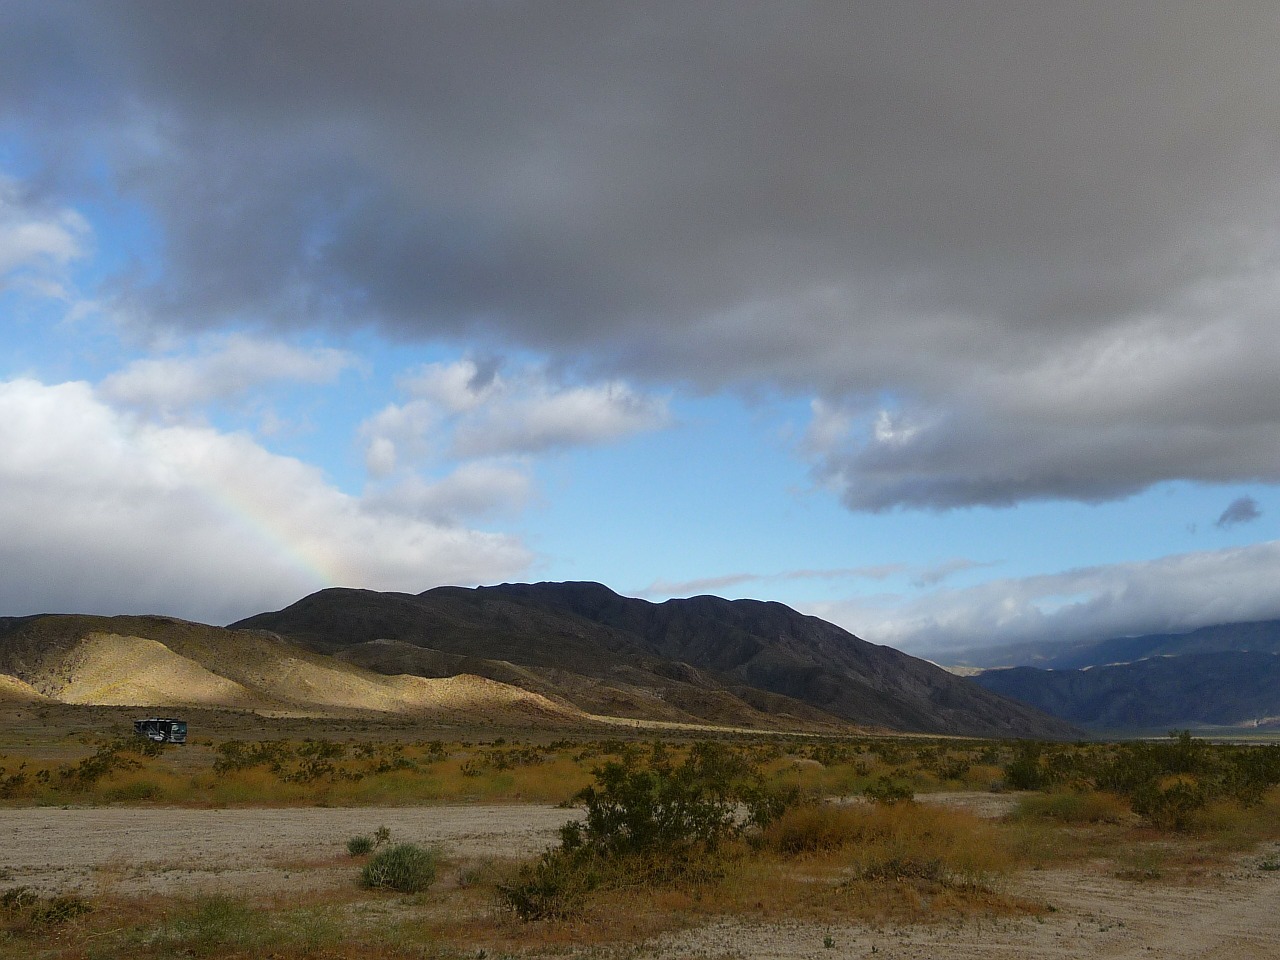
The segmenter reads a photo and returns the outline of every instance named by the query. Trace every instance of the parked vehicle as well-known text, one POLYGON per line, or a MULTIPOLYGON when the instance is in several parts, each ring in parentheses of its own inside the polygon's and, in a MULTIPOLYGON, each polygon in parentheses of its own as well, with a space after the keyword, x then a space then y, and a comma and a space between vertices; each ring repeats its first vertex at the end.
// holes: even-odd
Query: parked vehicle
POLYGON ((157 742, 176 743, 185 743, 187 738, 187 724, 185 720, 170 718, 149 718, 134 721, 135 733, 157 742))

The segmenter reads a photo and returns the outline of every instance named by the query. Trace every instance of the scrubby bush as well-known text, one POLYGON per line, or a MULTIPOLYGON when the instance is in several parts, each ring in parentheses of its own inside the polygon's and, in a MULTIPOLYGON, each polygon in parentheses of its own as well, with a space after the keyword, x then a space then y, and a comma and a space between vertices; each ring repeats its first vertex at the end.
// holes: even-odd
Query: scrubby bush
POLYGON ((1210 800, 1210 792, 1202 785, 1190 779, 1178 778, 1170 782, 1145 784, 1133 794, 1132 801, 1133 810, 1158 828, 1184 831, 1193 827, 1210 800))
POLYGON ((165 745, 133 736, 100 742, 96 751, 73 766, 60 767, 58 773, 62 785, 73 790, 89 790, 104 778, 121 771, 138 769, 141 765, 138 756, 156 756, 165 745))
POLYGON ((406 843, 389 847, 377 853, 363 869, 361 875, 361 884, 368 888, 386 888, 405 893, 416 893, 426 891, 435 880, 439 858, 437 852, 411 843, 406 843))
POLYGON ((664 744, 653 745, 647 766, 639 767, 633 755, 594 770, 595 782, 573 798, 586 811, 583 820, 567 822, 560 830, 560 847, 546 851, 536 862, 524 866, 498 887, 501 900, 523 920, 565 917, 581 909, 588 893, 598 888, 707 879, 717 874, 725 847, 748 829, 766 825, 784 811, 795 796, 766 789, 758 769, 745 757, 715 743, 694 743, 684 761, 676 766, 664 744))
MULTIPOLYGON (((1167 740, 1130 742, 1090 747, 1021 743, 1004 771, 1007 784, 1018 789, 1067 788, 1067 795, 1107 794, 1127 802, 1133 811, 1157 828, 1183 831, 1201 826, 1209 807, 1249 808, 1262 802, 1268 790, 1280 783, 1280 746, 1211 745, 1184 731, 1172 731, 1167 740)), ((1068 809, 1084 800, 1055 799, 1047 802, 1029 801, 1028 812, 1052 818, 1071 820, 1082 811, 1068 809)))
POLYGON ((891 854, 870 859, 857 870, 856 877, 861 880, 887 881, 922 880, 942 883, 947 879, 943 861, 938 857, 915 855, 891 854))
POLYGON ((349 839, 346 845, 348 852, 351 856, 364 856, 390 843, 390 830, 384 825, 377 828, 372 837, 363 835, 356 836, 349 839))
POLYGON ((1004 768, 1004 784, 1013 790, 1038 790, 1048 785, 1048 778, 1041 764, 1042 745, 1037 743, 1024 743, 1019 745, 1014 757, 1004 768))
POLYGON ((787 810, 762 831, 761 844, 764 848, 788 855, 808 854, 841 849, 860 835, 865 819, 862 811, 855 807, 820 803, 798 805, 787 810))
POLYGON ((863 792, 864 796, 873 801, 880 804, 892 804, 912 801, 914 797, 914 791, 909 784, 882 775, 866 787, 863 792))
POLYGON ((1260 803, 1267 790, 1280 782, 1280 746, 1212 746, 1193 738, 1188 731, 1172 731, 1168 741, 1122 744, 1110 759, 1099 766, 1096 776, 1097 783, 1129 798, 1134 811, 1161 829, 1189 830, 1199 823, 1203 811, 1211 804, 1229 803, 1244 808, 1260 803))
POLYGON ((608 877, 621 880, 618 869, 580 852, 570 853, 562 849, 549 849, 534 862, 523 864, 497 885, 498 895, 503 905, 523 921, 566 919, 578 915, 586 905, 589 894, 601 886, 608 877))
POLYGON ((66 923, 92 912, 93 907, 87 900, 75 895, 44 895, 28 886, 17 886, 0 893, 0 924, 4 929, 16 932, 66 923))
POLYGON ((25 769, 26 764, 22 763, 14 772, 10 773, 0 767, 0 799, 9 799, 17 796, 25 787, 28 781, 25 769))

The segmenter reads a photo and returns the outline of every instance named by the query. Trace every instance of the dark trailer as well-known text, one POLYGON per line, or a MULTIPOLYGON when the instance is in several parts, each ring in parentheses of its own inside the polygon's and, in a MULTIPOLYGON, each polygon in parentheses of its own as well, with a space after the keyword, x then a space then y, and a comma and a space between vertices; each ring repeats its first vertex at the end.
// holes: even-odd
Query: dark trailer
POLYGON ((187 722, 183 720, 170 718, 150 718, 134 721, 135 733, 157 742, 178 743, 185 743, 187 736, 187 722))

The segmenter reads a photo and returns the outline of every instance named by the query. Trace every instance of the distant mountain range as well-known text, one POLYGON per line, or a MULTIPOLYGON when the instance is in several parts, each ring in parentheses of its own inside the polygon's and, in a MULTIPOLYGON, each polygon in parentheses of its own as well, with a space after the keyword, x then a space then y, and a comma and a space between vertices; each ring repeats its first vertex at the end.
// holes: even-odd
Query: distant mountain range
POLYGON ((236 630, 259 630, 378 673, 434 677, 466 672, 522 688, 591 713, 661 719, 770 726, 806 724, 854 724, 891 730, 982 736, 1061 737, 1075 735, 1071 727, 892 648, 872 645, 831 624, 776 603, 705 596, 656 604, 619 595, 598 583, 539 583, 474 588, 442 587, 417 595, 346 589, 322 590, 278 612, 257 615, 230 625, 236 630))
POLYGON ((1030 644, 959 651, 949 659, 967 668, 988 667, 972 676, 978 684, 1069 721, 1097 730, 1132 730, 1180 727, 1280 728, 1280 620, 1213 625, 1185 633, 1123 637, 1087 643, 1030 644))

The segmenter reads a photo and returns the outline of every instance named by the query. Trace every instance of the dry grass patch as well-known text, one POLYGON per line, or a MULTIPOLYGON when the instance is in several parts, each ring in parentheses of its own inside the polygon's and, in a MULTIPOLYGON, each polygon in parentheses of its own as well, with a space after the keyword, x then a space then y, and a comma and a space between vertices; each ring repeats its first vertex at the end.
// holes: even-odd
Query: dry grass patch
POLYGON ((999 828, 967 812, 910 803, 889 804, 811 805, 790 809, 761 833, 761 845, 778 857, 841 853, 849 881, 925 881, 958 890, 987 890, 1010 873, 1017 864, 1016 854, 999 828))
POLYGON ((1038 794, 1028 794, 1020 798, 1012 816, 1014 820, 1041 820, 1073 825, 1088 824, 1117 824, 1133 819, 1129 804, 1113 793, 1098 791, 1077 792, 1071 791, 1038 794))

